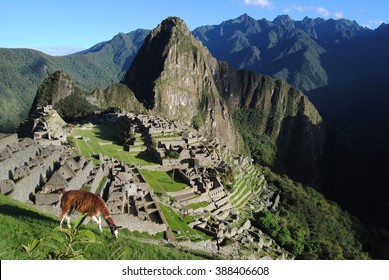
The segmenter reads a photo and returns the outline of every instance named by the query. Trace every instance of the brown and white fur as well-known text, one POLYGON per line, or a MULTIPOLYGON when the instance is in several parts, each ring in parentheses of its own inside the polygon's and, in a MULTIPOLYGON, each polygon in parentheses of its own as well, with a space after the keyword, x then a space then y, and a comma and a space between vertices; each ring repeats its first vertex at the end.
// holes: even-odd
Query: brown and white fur
POLYGON ((76 210, 78 212, 83 214, 87 213, 98 225, 100 232, 102 232, 101 219, 101 215, 102 215, 110 227, 113 236, 116 240, 118 236, 118 230, 122 226, 116 226, 110 215, 108 208, 105 202, 101 197, 90 192, 79 190, 75 190, 65 191, 63 188, 59 191, 63 193, 60 206, 61 206, 62 213, 60 217, 60 227, 62 227, 62 224, 65 218, 67 219, 67 224, 69 228, 71 227, 70 222, 70 217, 72 210, 76 210))

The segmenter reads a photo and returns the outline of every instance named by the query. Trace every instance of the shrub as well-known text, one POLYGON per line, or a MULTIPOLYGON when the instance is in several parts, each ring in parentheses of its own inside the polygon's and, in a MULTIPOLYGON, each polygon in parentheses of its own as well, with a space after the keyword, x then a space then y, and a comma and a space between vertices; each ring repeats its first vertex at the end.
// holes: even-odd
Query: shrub
POLYGON ((88 245, 96 242, 95 234, 92 231, 84 229, 79 229, 87 216, 87 212, 77 220, 74 227, 65 229, 57 227, 50 233, 41 239, 35 239, 30 243, 22 246, 29 258, 34 259, 42 259, 65 260, 84 259, 84 254, 82 249, 75 249, 80 244, 84 244, 88 245))

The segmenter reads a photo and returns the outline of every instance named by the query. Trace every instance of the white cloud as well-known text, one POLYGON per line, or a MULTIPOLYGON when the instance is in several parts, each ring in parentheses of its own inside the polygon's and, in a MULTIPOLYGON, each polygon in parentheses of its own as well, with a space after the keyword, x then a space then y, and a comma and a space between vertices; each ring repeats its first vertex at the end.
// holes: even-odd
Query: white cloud
POLYGON ((292 11, 297 11, 302 13, 307 12, 313 12, 318 14, 324 17, 333 17, 337 19, 343 18, 344 17, 344 13, 340 11, 332 12, 325 8, 320 6, 311 6, 294 4, 294 5, 284 8, 284 12, 287 13, 294 12, 292 11))
POLYGON ((269 0, 244 0, 244 4, 250 6, 254 6, 264 8, 271 8, 273 7, 273 3, 269 0))
POLYGON ((334 15, 335 18, 338 19, 344 18, 344 13, 342 12, 335 12, 334 15))
POLYGON ((35 49, 52 56, 60 56, 72 54, 80 51, 84 50, 84 48, 71 46, 33 46, 27 48, 35 49))
POLYGON ((330 17, 331 15, 331 13, 326 9, 322 7, 312 7, 312 10, 320 14, 325 17, 330 17))
POLYGON ((375 29, 380 26, 380 25, 384 23, 384 21, 380 20, 370 20, 366 23, 362 24, 362 26, 364 26, 370 29, 375 29))

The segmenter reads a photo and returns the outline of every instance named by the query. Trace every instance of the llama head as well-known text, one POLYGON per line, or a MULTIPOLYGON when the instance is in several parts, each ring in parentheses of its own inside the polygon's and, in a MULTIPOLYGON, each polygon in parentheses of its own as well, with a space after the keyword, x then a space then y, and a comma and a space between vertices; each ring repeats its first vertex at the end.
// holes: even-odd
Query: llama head
POLYGON ((122 226, 110 226, 112 237, 113 235, 113 238, 117 239, 118 237, 118 229, 122 228, 122 226))

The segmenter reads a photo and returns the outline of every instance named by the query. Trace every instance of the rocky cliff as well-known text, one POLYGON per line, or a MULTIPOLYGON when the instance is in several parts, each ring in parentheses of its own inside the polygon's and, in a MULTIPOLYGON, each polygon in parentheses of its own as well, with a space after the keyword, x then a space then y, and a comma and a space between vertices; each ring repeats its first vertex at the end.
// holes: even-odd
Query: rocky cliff
POLYGON ((233 115, 236 122, 249 150, 254 158, 261 163, 276 167, 279 171, 284 172, 295 178, 310 184, 315 185, 321 176, 320 171, 321 157, 326 146, 325 133, 326 126, 318 112, 305 95, 300 91, 283 81, 253 72, 241 70, 238 71, 225 62, 219 62, 214 77, 219 90, 228 105, 229 110, 233 115), (265 153, 274 153, 271 157, 265 153))
MULTIPOLYGON (((32 137, 37 128, 37 123, 44 123, 45 130, 49 130, 52 132, 57 128, 61 130, 66 124, 62 118, 66 120, 78 117, 84 117, 92 113, 96 108, 87 101, 84 94, 82 92, 74 83, 70 77, 62 71, 56 71, 44 80, 38 89, 32 105, 29 112, 28 118, 18 126, 18 133, 20 137, 32 137), (50 113, 46 115, 44 107, 48 106, 49 104, 53 110, 50 109, 50 113), (38 121, 40 119, 43 121, 38 121)), ((59 133, 51 133, 55 135, 59 133)))
POLYGON ((193 37, 183 20, 175 17, 170 17, 164 21, 148 35, 133 62, 125 77, 124 81, 135 94, 138 99, 154 114, 163 116, 169 119, 176 119, 190 123, 206 136, 217 137, 222 144, 232 148, 239 148, 239 138, 234 127, 229 111, 224 100, 218 91, 213 75, 217 68, 217 62, 203 45, 193 37))
POLYGON ((85 95, 74 83, 70 77, 61 70, 53 73, 47 78, 43 82, 38 89, 31 108, 30 110, 29 117, 32 117, 40 107, 51 105, 54 109, 58 111, 59 115, 66 120, 70 120, 75 118, 84 117, 90 115, 98 107, 93 106, 86 100, 85 95))
POLYGON ((75 93, 76 88, 73 82, 69 76, 64 73, 64 71, 57 71, 53 73, 48 77, 44 80, 38 89, 31 108, 30 114, 35 112, 38 106, 39 107, 50 105, 54 106, 61 100, 75 93))
POLYGON ((125 111, 139 113, 146 111, 142 104, 138 101, 131 90, 127 86, 123 84, 118 83, 110 86, 104 90, 99 88, 95 89, 91 95, 87 97, 88 102, 96 106, 103 111, 109 108, 120 108, 125 111))

